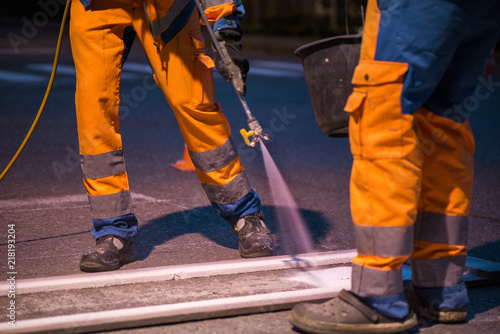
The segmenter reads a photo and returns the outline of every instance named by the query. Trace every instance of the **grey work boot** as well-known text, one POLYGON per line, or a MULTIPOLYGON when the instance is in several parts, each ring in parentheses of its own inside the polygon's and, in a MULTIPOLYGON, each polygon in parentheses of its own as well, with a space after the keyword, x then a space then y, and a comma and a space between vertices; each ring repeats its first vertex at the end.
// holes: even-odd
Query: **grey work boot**
POLYGON ((242 258, 251 258, 268 256, 272 255, 274 248, 272 236, 264 221, 264 218, 259 211, 245 216, 239 219, 233 226, 233 228, 239 236, 239 251, 242 258))
POLYGON ((82 255, 80 263, 80 270, 88 272, 94 272, 109 271, 118 269, 120 266, 135 260, 135 251, 132 244, 132 240, 127 240, 114 235, 106 235, 97 239, 95 247, 87 251, 82 255))
POLYGON ((466 307, 456 308, 438 308, 430 303, 426 302, 423 298, 420 297, 418 293, 415 289, 413 285, 411 285, 405 289, 405 294, 411 309, 418 315, 423 318, 431 322, 450 323, 463 322, 467 320, 467 314, 466 307))
POLYGON ((383 316, 362 302, 355 295, 345 290, 341 290, 337 297, 321 304, 305 303, 298 304, 292 309, 290 321, 297 328, 307 333, 398 333, 410 329, 418 324, 416 315, 412 312, 402 319, 396 319, 383 316))

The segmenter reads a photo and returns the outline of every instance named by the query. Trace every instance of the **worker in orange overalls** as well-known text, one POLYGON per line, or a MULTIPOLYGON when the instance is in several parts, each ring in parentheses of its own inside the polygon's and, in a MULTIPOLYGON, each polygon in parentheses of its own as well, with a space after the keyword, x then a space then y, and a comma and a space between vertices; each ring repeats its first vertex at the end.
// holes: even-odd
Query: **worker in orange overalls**
MULTIPOLYGON (((76 97, 76 108, 82 171, 92 212, 93 224, 92 234, 96 241, 96 246, 83 254, 79 267, 84 271, 102 271, 118 269, 121 265, 133 261, 135 256, 132 239, 137 230, 138 222, 133 210, 124 158, 119 124, 120 78, 123 65, 136 35, 142 44, 153 70, 156 83, 162 90, 175 115, 201 183, 217 214, 228 221, 239 235, 239 251, 242 257, 254 257, 272 255, 273 242, 261 212, 261 204, 258 195, 252 190, 230 135, 230 128, 219 104, 215 102, 212 70, 214 63, 204 52, 204 42, 200 28, 200 18, 194 0, 73 0, 71 10, 70 37, 77 78, 76 97)), ((217 37, 232 59, 231 66, 224 68, 220 56, 216 55, 216 63, 225 78, 230 79, 238 70, 243 81, 248 70, 248 62, 241 54, 241 33, 239 22, 245 13, 241 1, 205 0, 205 8, 217 37)), ((240 82, 239 88, 244 95, 244 82, 240 82)))
POLYGON ((467 251, 469 210, 472 195, 474 141, 468 117, 500 85, 490 76, 480 77, 488 55, 500 37, 500 0, 460 1, 435 0, 369 0, 362 40, 360 61, 351 80, 355 87, 344 109, 350 113, 349 134, 351 150, 354 158, 351 177, 351 208, 358 254, 352 261, 352 291, 341 291, 337 297, 322 304, 301 304, 292 309, 291 322, 303 331, 314 333, 346 332, 367 333, 394 333, 406 330, 418 324, 415 313, 430 320, 444 323, 466 321, 468 297, 463 277, 467 251), (405 291, 403 284, 402 265, 409 257, 411 261, 412 283, 405 291))

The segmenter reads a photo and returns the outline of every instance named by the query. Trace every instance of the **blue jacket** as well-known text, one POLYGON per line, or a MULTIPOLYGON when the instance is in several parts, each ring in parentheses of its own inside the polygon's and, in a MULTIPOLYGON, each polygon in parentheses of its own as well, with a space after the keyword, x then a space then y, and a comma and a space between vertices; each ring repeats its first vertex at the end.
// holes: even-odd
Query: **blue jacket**
MULTIPOLYGON (((220 29, 232 28, 232 29, 240 27, 240 22, 244 19, 245 15, 245 10, 241 0, 233 0, 234 5, 236 6, 237 10, 236 12, 232 14, 222 18, 216 21, 213 26, 213 30, 216 31, 220 29)), ((223 0, 205 0, 204 5, 208 8, 215 5, 230 2, 223 0)), ((84 7, 84 8, 88 8, 92 0, 80 0, 84 7)), ((99 1, 95 0, 93 1, 99 1)))

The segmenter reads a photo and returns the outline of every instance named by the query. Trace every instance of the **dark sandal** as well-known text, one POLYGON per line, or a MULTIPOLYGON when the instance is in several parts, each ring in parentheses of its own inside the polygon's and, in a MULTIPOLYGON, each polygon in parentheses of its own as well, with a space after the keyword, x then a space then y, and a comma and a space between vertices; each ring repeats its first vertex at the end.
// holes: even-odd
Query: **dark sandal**
POLYGON ((417 325, 417 319, 414 313, 410 312, 407 316, 402 319, 388 318, 378 313, 360 301, 356 296, 345 290, 341 290, 337 297, 321 304, 317 304, 305 303, 296 305, 291 312, 291 323, 299 329, 309 333, 396 333, 407 330, 417 325))

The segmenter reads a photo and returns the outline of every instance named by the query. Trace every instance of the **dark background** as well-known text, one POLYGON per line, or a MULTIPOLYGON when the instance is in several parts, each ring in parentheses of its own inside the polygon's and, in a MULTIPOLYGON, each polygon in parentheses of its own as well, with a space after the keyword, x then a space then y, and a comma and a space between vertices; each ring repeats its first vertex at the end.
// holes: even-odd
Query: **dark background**
MULTIPOLYGON (((347 5, 345 0, 274 0, 270 1, 258 0, 248 0, 243 1, 246 11, 246 17, 243 23, 244 31, 257 34, 289 36, 294 37, 301 36, 324 37, 346 33, 346 13, 350 33, 357 32, 362 25, 361 6, 365 6, 366 0, 347 0, 347 5)), ((29 0, 11 1, 3 0, 0 5, 0 19, 15 18, 19 19, 24 16, 31 20, 38 11, 43 10, 41 3, 45 4, 49 3, 61 6, 66 0, 29 0)), ((60 10, 50 19, 60 20, 64 11, 60 10)))

